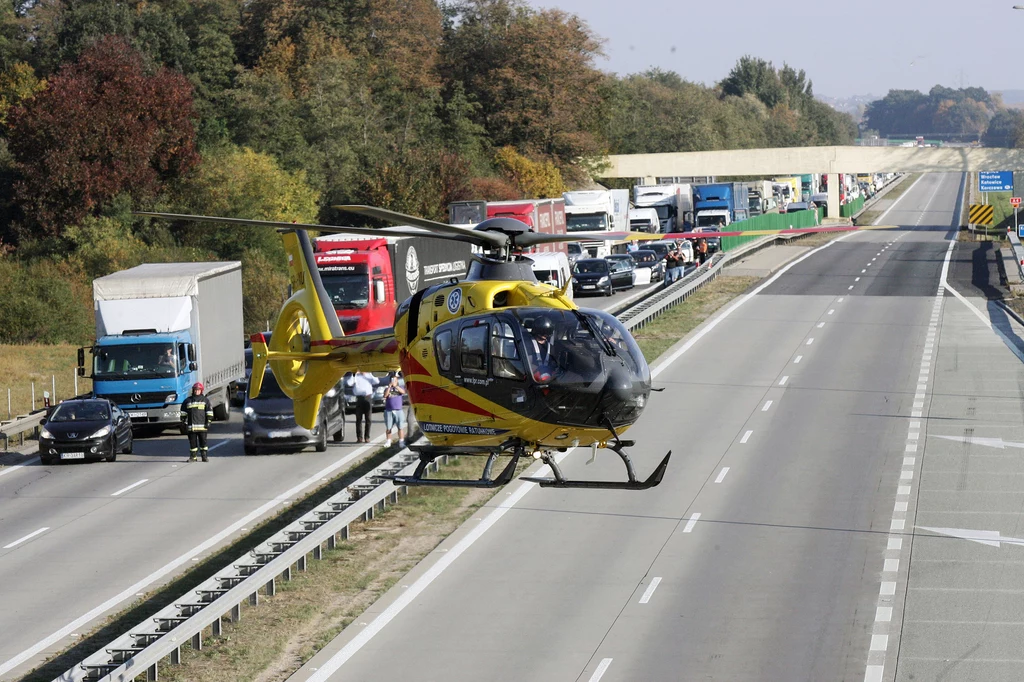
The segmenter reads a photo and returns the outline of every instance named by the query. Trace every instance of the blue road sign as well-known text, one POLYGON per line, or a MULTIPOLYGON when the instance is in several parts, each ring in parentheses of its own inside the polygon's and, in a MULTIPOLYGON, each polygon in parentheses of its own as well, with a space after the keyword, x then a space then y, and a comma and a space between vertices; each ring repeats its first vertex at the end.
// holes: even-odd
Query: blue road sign
POLYGON ((1022 224, 1018 224, 1018 237, 1024 239, 1024 223, 1020 223, 1022 224))
POLYGON ((1013 171, 991 171, 989 172, 979 172, 979 192, 994 192, 1013 191, 1013 171))

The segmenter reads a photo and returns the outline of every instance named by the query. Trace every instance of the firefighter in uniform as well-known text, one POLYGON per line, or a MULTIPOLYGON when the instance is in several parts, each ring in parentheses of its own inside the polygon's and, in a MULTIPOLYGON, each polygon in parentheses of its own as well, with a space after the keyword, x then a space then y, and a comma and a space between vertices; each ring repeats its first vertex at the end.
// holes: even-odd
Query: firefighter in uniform
POLYGON ((190 451, 189 462, 197 461, 197 452, 201 455, 202 461, 207 462, 208 458, 207 436, 209 424, 214 420, 213 407, 207 397, 203 395, 204 387, 200 381, 192 386, 192 394, 181 406, 182 419, 187 428, 190 451))

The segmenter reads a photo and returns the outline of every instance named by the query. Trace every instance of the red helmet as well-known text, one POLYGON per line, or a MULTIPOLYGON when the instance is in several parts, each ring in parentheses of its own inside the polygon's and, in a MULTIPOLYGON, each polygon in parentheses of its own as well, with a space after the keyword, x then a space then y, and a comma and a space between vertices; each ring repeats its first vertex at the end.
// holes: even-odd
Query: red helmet
POLYGON ((204 390, 204 386, 202 382, 197 382, 193 384, 192 389, 194 391, 198 390, 199 392, 203 392, 204 390))

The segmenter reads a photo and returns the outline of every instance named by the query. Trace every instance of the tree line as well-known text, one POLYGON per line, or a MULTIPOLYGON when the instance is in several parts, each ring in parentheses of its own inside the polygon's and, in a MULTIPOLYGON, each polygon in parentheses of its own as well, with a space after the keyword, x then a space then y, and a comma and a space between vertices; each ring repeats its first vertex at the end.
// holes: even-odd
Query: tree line
POLYGON ((850 143, 857 132, 852 119, 817 101, 805 71, 744 56, 721 82, 707 87, 659 69, 620 78, 597 69, 603 41, 578 17, 555 9, 535 9, 518 0, 5 0, 0 7, 0 292, 10 304, 0 309, 0 342, 86 341, 92 333, 90 279, 140 262, 234 258, 243 262, 246 327, 255 331, 272 318, 287 286, 279 238, 270 230, 167 224, 132 218, 137 209, 276 220, 345 223, 332 205, 364 202, 443 221, 449 201, 552 196, 600 174, 600 159, 606 154, 850 143))

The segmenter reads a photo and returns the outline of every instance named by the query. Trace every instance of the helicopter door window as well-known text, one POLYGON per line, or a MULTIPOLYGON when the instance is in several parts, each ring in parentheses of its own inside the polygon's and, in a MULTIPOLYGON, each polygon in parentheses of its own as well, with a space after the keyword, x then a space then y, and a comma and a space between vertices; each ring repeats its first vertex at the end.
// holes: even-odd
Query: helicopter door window
POLYGON ((461 370, 466 374, 484 375, 488 374, 487 359, 487 342, 489 330, 489 325, 483 324, 481 325, 464 327, 461 332, 460 339, 460 360, 461 370))
POLYGON ((435 352, 437 359, 439 370, 443 372, 449 372, 451 368, 452 342, 452 333, 449 329, 435 334, 435 352))
POLYGON ((519 355, 511 325, 503 322, 497 322, 492 326, 491 350, 493 375, 498 378, 505 378, 519 380, 524 379, 525 371, 519 355))

